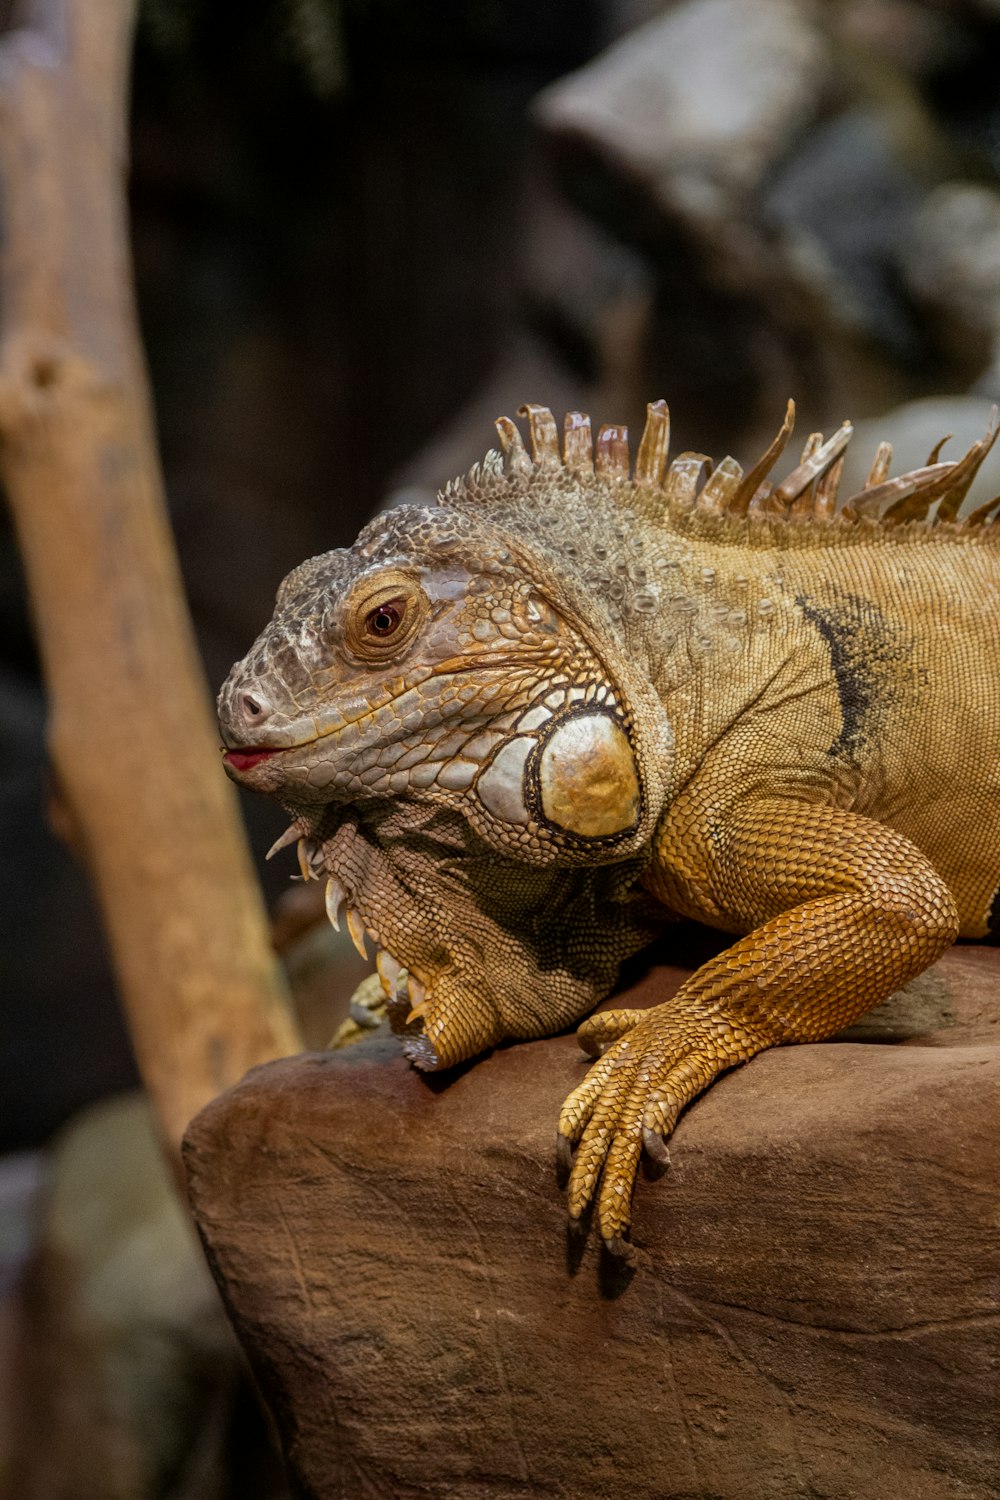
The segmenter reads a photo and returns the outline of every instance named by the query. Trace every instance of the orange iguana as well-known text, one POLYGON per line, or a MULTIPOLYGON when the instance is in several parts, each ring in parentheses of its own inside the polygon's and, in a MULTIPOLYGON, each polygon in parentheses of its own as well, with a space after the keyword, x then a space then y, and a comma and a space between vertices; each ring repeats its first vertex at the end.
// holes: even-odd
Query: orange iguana
POLYGON ((566 1103, 558 1125, 573 1220, 594 1200, 604 1243, 622 1253, 641 1150, 660 1160, 679 1112, 722 1071, 772 1045, 828 1038, 926 968, 957 938, 1000 933, 1000 499, 958 521, 959 504, 996 434, 996 426, 961 459, 888 479, 889 447, 879 447, 865 490, 836 508, 837 481, 851 426, 808 440, 800 464, 776 487, 766 479, 791 433, 793 406, 770 449, 750 471, 687 452, 667 467, 668 411, 655 402, 630 475, 626 430, 568 415, 561 453, 551 412, 527 406, 531 456, 510 419, 497 422, 502 448, 444 490, 435 506, 397 508, 372 520, 352 547, 309 560, 282 582, 273 619, 219 696, 226 769, 245 786, 276 795, 292 815, 305 871, 327 877, 328 914, 374 934, 393 1025, 417 1068, 444 1069, 502 1040, 552 1034, 580 1018, 612 989, 620 965, 679 913, 743 937, 692 975, 670 1001, 646 1011, 612 1010, 582 1022, 578 1036, 597 1061, 566 1103))

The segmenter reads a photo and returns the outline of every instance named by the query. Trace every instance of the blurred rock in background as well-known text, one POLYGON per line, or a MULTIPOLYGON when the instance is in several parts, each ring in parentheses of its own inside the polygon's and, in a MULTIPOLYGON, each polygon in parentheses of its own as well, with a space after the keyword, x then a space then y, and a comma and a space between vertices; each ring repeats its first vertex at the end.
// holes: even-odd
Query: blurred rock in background
POLYGON ((57 1140, 45 1165, 23 1163, 19 1178, 0 1170, 0 1190, 10 1223, 22 1225, 21 1244, 4 1246, 8 1268, 20 1260, 16 1282, 4 1288, 5 1338, 0 1360, 6 1419, 0 1436, 0 1491, 11 1500, 239 1500, 284 1500, 286 1489, 242 1356, 226 1321, 193 1229, 164 1165, 144 1098, 129 1094, 86 1110, 57 1140))

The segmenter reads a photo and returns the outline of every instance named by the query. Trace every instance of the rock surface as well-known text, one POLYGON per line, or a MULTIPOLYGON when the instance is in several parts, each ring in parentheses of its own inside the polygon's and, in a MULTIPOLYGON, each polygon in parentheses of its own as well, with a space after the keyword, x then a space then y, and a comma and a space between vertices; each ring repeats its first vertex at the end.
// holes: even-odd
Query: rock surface
MULTIPOLYGON (((425 1080, 409 1069, 391 1038, 377 1037, 343 1053, 299 1057, 257 1070, 193 1122, 186 1147, 192 1200, 210 1261, 282 1433, 288 1463, 303 1495, 502 1500, 536 1495, 571 1500, 783 1500, 808 1495, 834 1500, 907 1494, 909 1500, 986 1500, 994 1495, 1000 1448, 995 1147, 1000 1129, 1000 953, 966 947, 945 958, 933 983, 889 1005, 867 1035, 901 1037, 903 1045, 844 1042, 769 1052, 720 1081, 680 1121, 666 1178, 640 1184, 634 1234, 639 1263, 633 1274, 605 1261, 594 1245, 568 1245, 553 1166, 555 1112, 585 1065, 572 1035, 505 1048, 447 1080, 425 1080)), ((653 972, 635 992, 647 1002, 683 977, 679 969, 653 972)))

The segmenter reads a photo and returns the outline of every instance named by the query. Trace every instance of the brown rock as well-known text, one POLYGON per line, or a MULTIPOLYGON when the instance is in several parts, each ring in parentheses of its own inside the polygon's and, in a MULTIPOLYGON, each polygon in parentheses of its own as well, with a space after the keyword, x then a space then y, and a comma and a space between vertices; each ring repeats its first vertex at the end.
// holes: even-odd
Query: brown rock
MULTIPOLYGON (((568 1500, 778 1500, 812 1494, 830 1500, 906 1495, 909 1500, 986 1500, 994 1495, 1000 1447, 996 1329, 1000 1255, 995 1226, 1000 1053, 995 1044, 1000 953, 964 948, 938 966, 939 980, 883 1009, 880 1034, 906 1037, 907 1046, 843 1042, 769 1052, 720 1081, 683 1117, 672 1143, 673 1168, 660 1183, 640 1183, 634 1234, 639 1263, 633 1275, 605 1261, 594 1245, 568 1250, 553 1163, 556 1110, 586 1065, 572 1035, 505 1048, 447 1080, 425 1080, 406 1066, 393 1039, 378 1037, 343 1053, 307 1056, 262 1067, 197 1117, 186 1143, 192 1202, 214 1271, 283 1434, 287 1459, 302 1493, 321 1500, 348 1495, 481 1500, 545 1495, 568 1500)), ((678 982, 676 969, 639 986, 643 999, 678 982)))

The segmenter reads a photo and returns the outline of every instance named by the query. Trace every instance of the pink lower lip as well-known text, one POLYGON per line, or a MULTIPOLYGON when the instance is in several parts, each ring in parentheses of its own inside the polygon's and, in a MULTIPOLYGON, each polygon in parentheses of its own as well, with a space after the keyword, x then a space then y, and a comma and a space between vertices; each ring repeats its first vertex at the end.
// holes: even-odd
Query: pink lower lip
POLYGON ((246 751, 229 750, 224 753, 223 757, 224 761, 237 771, 246 771, 278 752, 276 749, 259 749, 246 751))

